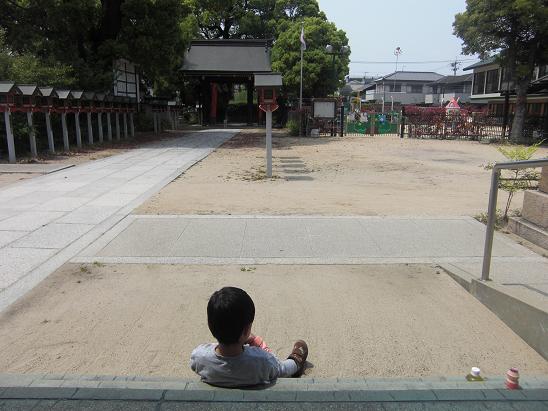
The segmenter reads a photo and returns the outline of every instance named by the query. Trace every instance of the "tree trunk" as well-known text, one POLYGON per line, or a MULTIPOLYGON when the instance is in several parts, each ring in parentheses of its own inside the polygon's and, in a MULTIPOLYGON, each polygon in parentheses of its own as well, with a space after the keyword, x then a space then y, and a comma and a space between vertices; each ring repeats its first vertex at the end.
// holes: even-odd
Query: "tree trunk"
POLYGON ((510 140, 516 143, 523 143, 526 139, 523 135, 523 130, 525 122, 527 111, 527 90, 529 86, 529 78, 521 79, 516 82, 516 101, 514 117, 512 124, 511 132, 510 136, 510 140))
POLYGON ((121 27, 122 14, 121 11, 121 6, 124 0, 102 0, 102 18, 100 31, 101 31, 100 37, 101 41, 109 39, 116 39, 120 31, 121 27))

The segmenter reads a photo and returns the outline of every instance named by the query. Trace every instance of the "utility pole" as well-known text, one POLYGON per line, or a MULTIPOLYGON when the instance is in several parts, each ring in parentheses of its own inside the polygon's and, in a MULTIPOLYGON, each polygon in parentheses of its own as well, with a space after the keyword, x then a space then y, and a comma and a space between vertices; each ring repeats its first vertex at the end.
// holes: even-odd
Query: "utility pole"
POLYGON ((455 58, 455 61, 451 63, 450 62, 450 66, 454 73, 454 76, 456 76, 456 74, 459 68, 460 68, 461 62, 456 59, 458 58, 455 58))

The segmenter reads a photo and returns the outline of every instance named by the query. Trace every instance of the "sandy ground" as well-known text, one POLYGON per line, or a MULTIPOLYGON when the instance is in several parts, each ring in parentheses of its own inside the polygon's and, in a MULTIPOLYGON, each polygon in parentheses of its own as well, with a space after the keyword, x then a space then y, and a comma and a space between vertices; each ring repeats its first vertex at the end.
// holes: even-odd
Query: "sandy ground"
MULTIPOLYGON (((81 150, 73 146, 69 152, 64 152, 60 151, 53 155, 46 153, 40 153, 38 158, 34 159, 22 156, 18 157, 17 162, 21 164, 45 164, 76 165, 109 157, 113 155, 120 154, 148 143, 168 138, 180 137, 182 132, 165 132, 160 135, 155 135, 151 133, 136 133, 135 139, 107 142, 90 146, 84 146, 81 150)), ((41 175, 42 174, 24 173, 0 173, 0 188, 7 186, 14 183, 41 175)), ((0 159, 0 163, 7 163, 7 159, 0 159)))
POLYGON ((254 332, 263 336, 279 357, 286 357, 294 339, 303 338, 309 342, 311 367, 307 372, 310 377, 333 377, 376 376, 381 377, 465 375, 472 366, 480 366, 484 374, 500 376, 511 366, 519 367, 521 375, 548 374, 548 363, 528 346, 493 314, 445 274, 434 268, 425 266, 258 266, 244 272, 240 266, 108 265, 91 264, 85 267, 68 263, 0 316, 0 373, 71 373, 80 374, 194 376, 187 366, 190 353, 197 344, 212 341, 206 323, 206 305, 211 292, 225 285, 239 286, 247 290, 255 301, 257 311, 254 332))
MULTIPOLYGON (((162 214, 285 214, 364 215, 427 215, 436 216, 459 215, 475 215, 487 209, 490 172, 483 169, 481 165, 504 159, 495 146, 466 141, 452 141, 401 139, 390 136, 305 139, 274 137, 274 180, 264 180, 264 133, 246 131, 228 142, 199 164, 188 171, 139 208, 135 213, 162 214)), ((518 195, 514 201, 514 208, 521 208, 522 198, 518 195)), ((548 148, 538 151, 538 157, 548 155, 548 148)), ((501 208, 504 201, 504 192, 499 196, 501 208)))

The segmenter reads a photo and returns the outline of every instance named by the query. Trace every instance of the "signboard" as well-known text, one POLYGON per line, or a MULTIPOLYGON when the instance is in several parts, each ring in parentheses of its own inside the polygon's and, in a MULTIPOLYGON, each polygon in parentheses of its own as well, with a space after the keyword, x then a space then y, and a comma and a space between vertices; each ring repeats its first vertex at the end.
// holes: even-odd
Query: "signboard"
POLYGON ((334 119, 336 116, 336 100, 324 100, 314 99, 313 102, 313 117, 316 118, 334 119))
POLYGON ((129 97, 138 100, 139 96, 138 87, 138 75, 134 64, 124 59, 120 59, 114 62, 114 95, 117 96, 129 97))

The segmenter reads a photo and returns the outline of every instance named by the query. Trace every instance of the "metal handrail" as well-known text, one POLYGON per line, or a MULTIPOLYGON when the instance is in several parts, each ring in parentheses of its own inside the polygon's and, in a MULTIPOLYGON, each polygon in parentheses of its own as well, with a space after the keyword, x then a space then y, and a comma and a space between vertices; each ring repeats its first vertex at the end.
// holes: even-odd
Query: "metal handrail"
POLYGON ((496 218, 496 209, 498 193, 498 187, 500 176, 500 171, 504 169, 516 170, 526 168, 534 168, 548 166, 548 158, 542 159, 528 160, 512 162, 496 163, 493 167, 489 200, 486 235, 485 240, 482 274, 481 281, 488 281, 489 279, 491 261, 494 233, 496 218))

